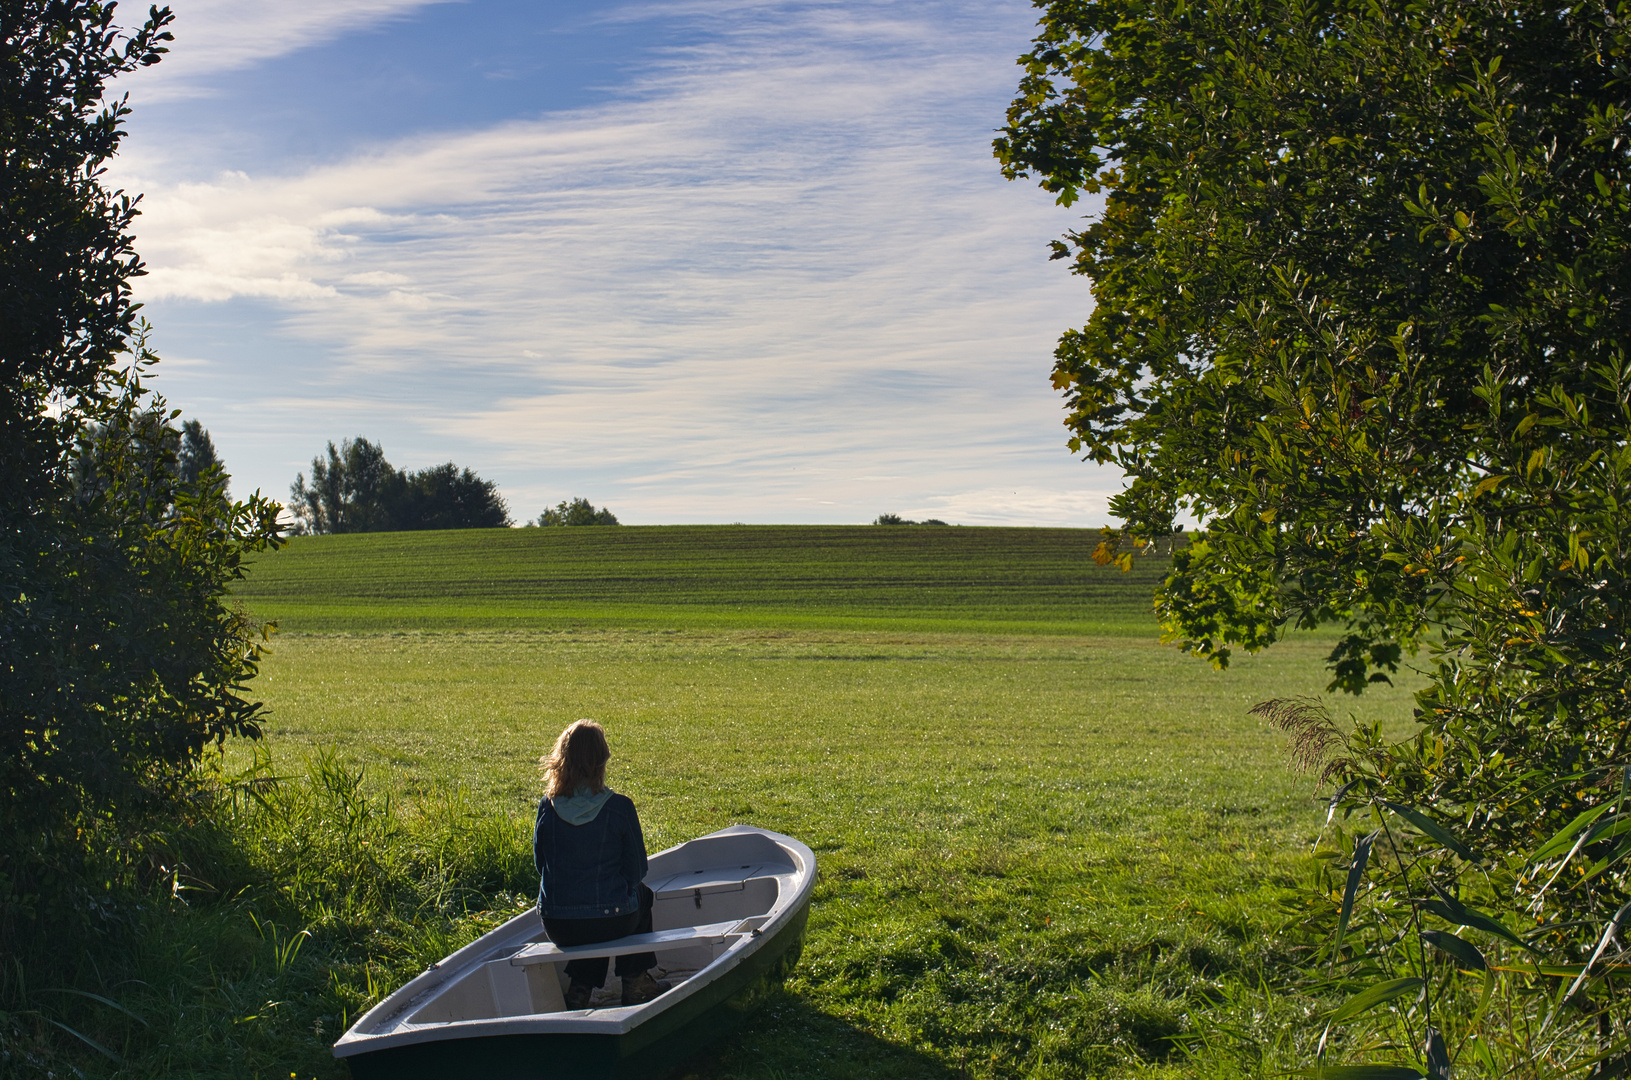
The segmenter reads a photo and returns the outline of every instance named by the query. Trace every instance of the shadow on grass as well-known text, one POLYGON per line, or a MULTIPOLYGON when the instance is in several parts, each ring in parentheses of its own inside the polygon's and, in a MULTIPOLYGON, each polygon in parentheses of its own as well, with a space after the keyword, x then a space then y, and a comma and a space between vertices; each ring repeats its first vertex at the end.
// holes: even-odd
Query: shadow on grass
POLYGON ((879 1077, 904 1080, 961 1080, 969 1074, 936 1058, 866 1032, 841 1019, 819 1011, 799 997, 784 990, 771 995, 740 1028, 681 1064, 670 1076, 672 1080, 854 1080, 879 1077))

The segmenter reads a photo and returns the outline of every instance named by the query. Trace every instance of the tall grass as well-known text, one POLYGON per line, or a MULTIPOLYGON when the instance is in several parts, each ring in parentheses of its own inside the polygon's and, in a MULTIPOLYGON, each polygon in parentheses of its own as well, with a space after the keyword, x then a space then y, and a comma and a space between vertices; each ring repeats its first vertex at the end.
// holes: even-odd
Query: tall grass
POLYGON ((105 919, 95 934, 42 935, 28 954, 10 958, 0 977, 5 1012, 0 1018, 0 1065, 17 1076, 216 1077, 343 1076, 328 1047, 350 1021, 410 975, 531 903, 534 886, 525 823, 478 811, 457 787, 407 802, 371 788, 364 773, 328 750, 280 770, 262 749, 246 768, 230 775, 212 768, 195 778, 187 816, 169 830, 144 836, 143 874, 125 859, 121 878, 107 882, 105 919))

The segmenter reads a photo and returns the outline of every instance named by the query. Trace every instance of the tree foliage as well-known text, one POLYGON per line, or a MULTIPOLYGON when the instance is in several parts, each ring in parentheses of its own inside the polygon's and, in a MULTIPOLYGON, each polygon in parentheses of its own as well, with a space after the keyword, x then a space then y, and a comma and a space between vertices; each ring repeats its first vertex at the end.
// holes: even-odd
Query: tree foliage
POLYGON ((191 419, 181 425, 177 461, 179 478, 183 484, 196 484, 208 470, 219 467, 224 469, 209 433, 197 419, 191 419))
POLYGON ((141 384, 152 361, 130 292, 130 279, 142 272, 129 233, 137 202, 101 185, 102 168, 118 146, 126 105, 102 98, 107 80, 158 60, 168 39, 169 10, 155 9, 128 35, 116 27, 114 5, 70 0, 7 0, 0 7, 0 468, 0 795, 0 949, 15 957, 34 922, 100 910, 86 860, 117 863, 118 839, 168 796, 204 747, 231 734, 255 735, 260 706, 246 697, 259 653, 255 628, 226 601, 246 553, 278 543, 277 507, 257 496, 234 504, 218 467, 181 481, 173 414, 141 384))
POLYGON ((107 401, 106 373, 134 326, 128 279, 141 271, 127 230, 136 213, 134 199, 105 189, 98 179, 103 164, 116 150, 127 109, 123 101, 103 102, 103 84, 114 75, 156 62, 165 50, 167 10, 123 40, 113 22, 113 6, 36 1, 0 4, 0 262, 0 474, 9 477, 2 496, 9 503, 53 496, 57 489, 56 461, 72 437, 73 423, 51 413, 47 406, 59 394, 81 409, 107 401))
POLYGON ((534 524, 541 527, 560 526, 583 526, 618 525, 619 521, 609 509, 594 507, 590 501, 584 498, 574 498, 569 501, 563 501, 543 512, 534 524))
POLYGON ((312 534, 501 527, 511 524, 505 500, 499 494, 496 484, 449 463, 411 472, 398 470, 386 460, 381 446, 360 436, 336 446, 330 441, 325 456, 313 457, 310 482, 300 473, 291 487, 292 508, 301 530, 312 534))
POLYGON ((871 524, 876 525, 910 525, 943 526, 948 523, 939 519, 931 518, 920 521, 902 518, 899 514, 885 513, 878 516, 871 524))
POLYGON ((79 433, 71 467, 74 493, 83 500, 121 485, 139 484, 149 493, 156 517, 167 509, 175 491, 229 480, 209 435, 198 420, 187 420, 178 428, 173 425, 174 416, 165 411, 162 399, 151 398, 136 409, 115 411, 105 423, 89 422, 79 433), (133 463, 146 471, 139 477, 127 473, 133 463))
POLYGON ((1185 514, 1204 527, 1175 557, 1157 604, 1171 638, 1223 665, 1234 648, 1261 649, 1290 628, 1337 624, 1345 631, 1330 656, 1331 688, 1358 692, 1425 646, 1431 685, 1419 697, 1417 737, 1389 746, 1374 730, 1353 732, 1339 769, 1347 808, 1427 807, 1458 826, 1466 857, 1445 846, 1415 881, 1452 890, 1480 868, 1496 902, 1540 919, 1539 947, 1580 962, 1627 898, 1626 842, 1598 834, 1579 855, 1594 871, 1558 875, 1528 858, 1582 809, 1618 805, 1631 725, 1625 626, 1631 502, 1631 304, 1631 26, 1628 6, 1546 2, 1225 2, 1050 1, 997 152, 1009 177, 1034 176, 1066 206, 1083 194, 1103 196, 1103 211, 1053 249, 1093 282, 1096 306, 1087 324, 1061 338, 1052 380, 1068 397, 1072 449, 1125 470, 1129 484, 1112 506, 1128 527, 1100 548, 1106 562, 1172 534, 1185 514))

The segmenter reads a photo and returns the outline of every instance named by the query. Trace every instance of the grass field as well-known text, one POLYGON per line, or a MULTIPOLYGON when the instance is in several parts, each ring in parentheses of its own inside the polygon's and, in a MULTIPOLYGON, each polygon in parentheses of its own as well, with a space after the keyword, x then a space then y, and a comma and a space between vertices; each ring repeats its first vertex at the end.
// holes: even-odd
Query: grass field
POLYGON ((666 527, 550 528, 297 537, 286 549, 262 558, 237 593, 254 611, 292 631, 535 628, 571 626, 679 626, 687 628, 826 628, 1094 634, 1145 633, 1159 563, 1144 563, 1127 576, 1095 566, 1090 555, 1100 538, 1092 530, 909 527, 670 526, 666 527))
MULTIPOLYGON (((362 774, 356 793, 320 791, 298 811, 244 819, 265 876, 301 877, 305 884, 260 887, 284 928, 243 939, 251 975, 211 976, 168 991, 187 1016, 164 1045, 187 1045, 183 1025, 207 1025, 187 1061, 151 1050, 126 1075, 341 1076, 325 1045, 378 994, 529 900, 529 820, 539 792, 537 757, 566 721, 599 718, 614 742, 610 782, 636 799, 653 850, 737 821, 758 824, 806 839, 822 866, 807 949, 786 993, 688 1071, 706 1078, 1264 1075, 1282 1062, 1272 1054, 1184 1057, 1179 1042, 1228 1027, 1272 1043, 1291 1027, 1246 998, 1293 946, 1274 902, 1302 872, 1318 819, 1311 780, 1286 771, 1282 739, 1245 713, 1251 702, 1323 686, 1318 641, 1294 640, 1220 673, 1157 642, 1147 606, 1157 566, 1126 576, 1091 565, 1092 534, 1067 530, 619 528, 303 539, 259 564, 241 595, 254 613, 284 626, 254 688, 272 708, 267 744, 274 773, 362 774), (417 882, 386 918, 347 904, 360 888, 351 869, 411 846, 417 882), (311 932, 299 957, 276 961, 297 928, 311 932), (356 824, 379 812, 403 823, 375 834, 356 824)), ((166 955, 185 956, 203 934, 232 938, 253 910, 198 909, 166 955)), ((1365 712, 1395 724, 1409 702, 1400 689, 1366 698, 1365 712)), ((161 1034, 136 1031, 133 1045, 158 1046, 161 1034)), ((250 760, 241 743, 228 754, 233 768, 250 760)))

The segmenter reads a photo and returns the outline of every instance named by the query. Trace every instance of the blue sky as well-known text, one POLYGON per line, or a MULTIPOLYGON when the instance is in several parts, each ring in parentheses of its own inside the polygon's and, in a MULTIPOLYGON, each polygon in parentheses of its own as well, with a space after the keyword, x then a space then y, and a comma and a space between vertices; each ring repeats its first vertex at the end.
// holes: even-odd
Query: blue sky
POLYGON ((1103 524, 1118 476, 1072 458, 1048 375, 1055 338, 1092 309, 1087 284, 1047 258, 1046 243, 1079 219, 1027 182, 1005 183, 989 153, 1035 21, 1022 2, 779 2, 559 3, 554 0, 325 0, 321 3, 178 0, 175 48, 162 64, 123 80, 136 112, 111 180, 145 195, 136 238, 151 273, 137 284, 162 359, 154 386, 212 431, 240 494, 257 487, 278 498, 327 441, 364 434, 404 468, 452 460, 498 482, 518 522, 567 497, 586 496, 629 522, 865 522, 883 511, 971 524, 1103 524))

